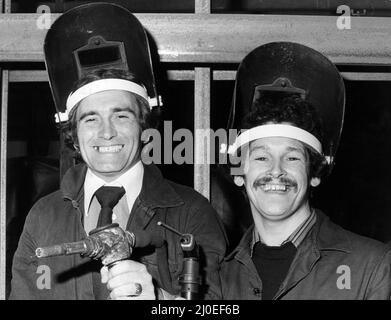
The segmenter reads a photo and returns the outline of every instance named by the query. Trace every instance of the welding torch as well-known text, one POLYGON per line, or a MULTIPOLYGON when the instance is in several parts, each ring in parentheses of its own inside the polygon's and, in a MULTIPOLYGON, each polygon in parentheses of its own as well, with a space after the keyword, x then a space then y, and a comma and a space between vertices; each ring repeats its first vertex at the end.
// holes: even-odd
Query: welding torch
POLYGON ((187 300, 197 300, 199 297, 199 289, 201 282, 201 278, 199 274, 199 249, 192 234, 183 234, 178 231, 170 226, 160 221, 157 224, 176 234, 180 237, 180 244, 184 254, 183 267, 182 273, 179 277, 179 283, 181 286, 181 296, 187 300))

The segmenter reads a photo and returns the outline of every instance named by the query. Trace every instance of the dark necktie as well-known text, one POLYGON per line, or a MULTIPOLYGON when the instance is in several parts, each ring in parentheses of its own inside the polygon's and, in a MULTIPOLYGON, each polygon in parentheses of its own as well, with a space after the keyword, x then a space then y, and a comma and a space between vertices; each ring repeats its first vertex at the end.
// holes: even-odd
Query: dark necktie
MULTIPOLYGON (((125 193, 125 189, 122 187, 113 187, 103 186, 94 193, 97 199, 101 206, 101 209, 97 225, 97 228, 107 225, 112 223, 112 217, 113 209, 125 193)), ((109 296, 109 292, 105 284, 101 284, 101 278, 99 270, 102 266, 101 261, 91 261, 90 264, 93 269, 92 277, 93 281, 93 289, 94 295, 96 300, 104 300, 109 296)))
POLYGON ((115 187, 103 186, 94 193, 97 199, 101 206, 101 209, 97 225, 97 227, 101 227, 112 223, 112 219, 113 209, 125 193, 125 189, 122 187, 115 187))

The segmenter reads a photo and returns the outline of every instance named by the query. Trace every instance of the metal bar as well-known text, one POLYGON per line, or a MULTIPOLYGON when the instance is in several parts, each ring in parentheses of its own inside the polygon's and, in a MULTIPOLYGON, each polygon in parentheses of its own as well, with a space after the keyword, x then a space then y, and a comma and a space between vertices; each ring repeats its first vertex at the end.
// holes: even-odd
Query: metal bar
MULTIPOLYGON (((388 72, 341 72, 342 77, 346 80, 353 81, 391 81, 391 72, 387 73, 388 72)), ((230 70, 213 70, 213 81, 231 81, 235 80, 236 75, 236 71, 230 70)))
POLYGON ((198 14, 210 14, 211 12, 211 0, 195 0, 195 13, 198 14))
MULTIPOLYGON (((194 109, 194 126, 195 130, 194 153, 194 157, 195 161, 194 166, 194 188, 208 199, 210 199, 210 170, 209 161, 210 142, 208 139, 205 141, 204 137, 197 134, 197 129, 210 129, 210 100, 211 68, 195 68, 194 93, 195 100, 194 109)), ((211 0, 195 0, 195 13, 204 16, 211 13, 211 0)))
MULTIPOLYGON (((183 81, 194 81, 195 77, 195 73, 194 70, 168 70, 167 72, 167 76, 168 80, 183 81)), ((236 71, 228 70, 213 70, 212 75, 214 81, 234 80, 236 75, 236 71)))
POLYGON ((214 70, 213 73, 213 80, 216 81, 224 81, 235 80, 236 75, 236 71, 232 70, 214 70))
MULTIPOLYGON (((48 82, 48 76, 46 70, 9 70, 9 82, 48 82)), ((168 80, 177 81, 194 81, 195 77, 194 74, 194 70, 167 70, 167 76, 168 80)))
MULTIPOLYGON (((47 72, 44 70, 9 70, 9 83, 18 82, 47 82, 48 80, 47 72)), ((391 73, 372 72, 374 73, 366 72, 342 72, 341 74, 344 79, 351 81, 391 81, 391 73)), ((167 79, 171 81, 194 81, 195 77, 195 73, 194 70, 167 70, 167 79)), ((212 75, 213 81, 234 81, 236 76, 236 71, 232 70, 213 70, 212 75)))
POLYGON ((356 72, 343 72, 341 73, 342 77, 346 80, 353 81, 391 81, 391 73, 368 73, 362 72, 364 73, 356 72))
POLYGON ((11 0, 4 0, 4 11, 2 12, 7 13, 11 13, 11 0))
POLYGON ((6 294, 6 177, 7 155, 7 126, 8 104, 8 87, 9 83, 8 78, 8 73, 7 69, 2 71, 1 114, 1 135, 0 156, 1 162, 0 169, 0 173, 1 178, 0 183, 0 300, 5 300, 6 294))
MULTIPOLYGON (((307 45, 321 52, 330 58, 335 64, 350 64, 391 65, 391 19, 382 17, 352 17, 352 28, 348 30, 338 30, 336 23, 336 17, 330 16, 258 15, 231 15, 211 14, 207 15, 187 14, 137 14, 137 16, 152 36, 156 43, 161 62, 210 63, 239 63, 248 52, 262 44, 274 41, 293 41, 307 45)), ((1 14, 0 22, 0 61, 43 61, 43 53, 42 49, 46 30, 37 27, 37 14, 1 14)), ((59 15, 54 13, 50 18, 53 22, 59 15)))
POLYGON ((167 78, 168 80, 177 81, 194 81, 195 77, 195 75, 194 70, 168 70, 167 73, 167 78))
POLYGON ((48 76, 46 70, 10 70, 9 73, 9 82, 48 82, 48 76))
POLYGON ((198 67, 195 70, 194 118, 195 139, 194 144, 194 189, 209 199, 210 197, 210 170, 209 166, 210 160, 210 139, 205 129, 210 129, 210 105, 211 73, 210 68, 198 67))
MULTIPOLYGON (((9 82, 48 82, 48 76, 46 70, 9 70, 9 82)), ((168 80, 177 81, 194 81, 194 70, 167 70, 167 76, 168 80)))

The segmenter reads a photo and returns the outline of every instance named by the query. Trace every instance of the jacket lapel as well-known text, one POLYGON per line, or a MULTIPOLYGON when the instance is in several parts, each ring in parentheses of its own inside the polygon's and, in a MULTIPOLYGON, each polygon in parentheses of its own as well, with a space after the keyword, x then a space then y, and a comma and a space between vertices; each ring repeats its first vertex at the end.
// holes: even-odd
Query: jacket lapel
POLYGON ((241 263, 245 267, 247 276, 249 280, 250 286, 260 288, 258 289, 262 290, 262 283, 257 270, 252 260, 250 253, 250 245, 253 233, 254 225, 252 225, 245 233, 236 249, 229 254, 224 260, 228 261, 234 259, 241 263))
POLYGON ((309 274, 314 266, 320 258, 320 253, 318 249, 314 245, 314 240, 313 238, 315 233, 311 232, 309 236, 309 241, 303 241, 299 248, 286 277, 276 294, 274 299, 278 299, 292 288, 309 274))
POLYGON ((321 259, 322 251, 334 250, 349 253, 351 250, 351 246, 348 239, 341 230, 341 228, 330 221, 328 217, 323 214, 320 210, 316 210, 316 222, 313 228, 301 244, 285 279, 281 285, 274 299, 278 299, 304 279, 312 270, 318 261, 321 259))
POLYGON ((134 226, 145 229, 151 221, 155 214, 155 208, 164 208, 175 207, 185 204, 181 197, 177 194, 168 181, 164 179, 159 169, 154 165, 144 165, 144 173, 142 187, 140 194, 137 198, 131 212, 130 218, 127 225, 127 229, 134 226))

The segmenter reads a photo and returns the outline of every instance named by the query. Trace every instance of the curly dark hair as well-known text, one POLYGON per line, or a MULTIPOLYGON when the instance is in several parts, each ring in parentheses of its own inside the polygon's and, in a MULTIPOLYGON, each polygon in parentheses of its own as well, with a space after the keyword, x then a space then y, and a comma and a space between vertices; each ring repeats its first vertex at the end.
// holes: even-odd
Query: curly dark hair
MULTIPOLYGON (((111 78, 129 80, 142 85, 131 72, 118 69, 101 69, 88 73, 76 82, 72 90, 72 92, 91 82, 98 80, 111 78)), ((160 110, 156 107, 151 111, 147 101, 135 94, 136 101, 139 107, 139 116, 138 121, 142 131, 143 130, 158 126, 160 114, 160 110)), ((67 146, 73 148, 78 144, 77 133, 77 126, 76 111, 79 105, 77 104, 70 113, 68 122, 62 125, 62 129, 64 136, 64 141, 67 146)))
MULTIPOLYGON (((248 129, 268 123, 289 123, 302 129, 312 134, 322 143, 323 141, 323 133, 321 120, 315 108, 307 101, 302 99, 298 94, 277 93, 266 93, 262 95, 254 102, 252 111, 243 118, 241 128, 248 129)), ((310 165, 310 177, 322 177, 326 165, 325 158, 306 145, 305 147, 309 155, 310 165)))

